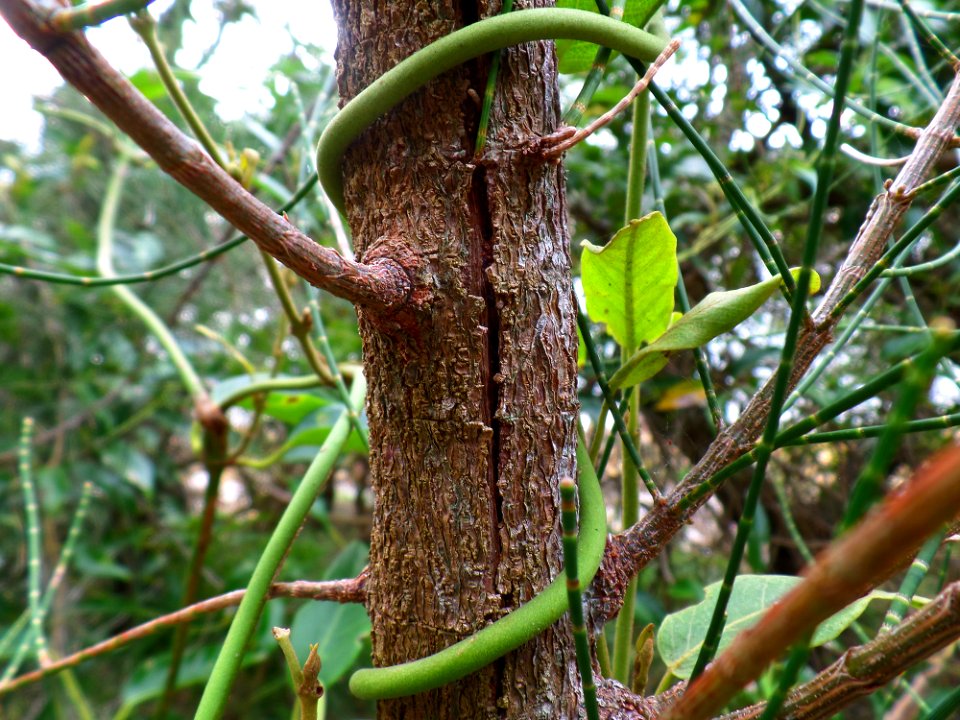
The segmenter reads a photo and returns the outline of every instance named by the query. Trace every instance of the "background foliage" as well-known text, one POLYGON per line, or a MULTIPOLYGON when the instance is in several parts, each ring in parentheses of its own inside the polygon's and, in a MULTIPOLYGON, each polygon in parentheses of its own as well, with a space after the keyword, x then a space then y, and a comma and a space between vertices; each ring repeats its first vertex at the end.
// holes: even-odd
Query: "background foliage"
MULTIPOLYGON (((22 416, 36 419, 35 481, 39 491, 46 569, 54 565, 85 480, 94 483, 94 499, 69 573, 48 617, 49 642, 62 655, 179 608, 203 491, 188 398, 169 359, 145 327, 109 290, 40 283, 0 275, 0 565, 0 628, 10 627, 25 607, 26 552, 21 494, 16 478, 16 446, 22 416)), ((728 4, 695 0, 667 6, 668 26, 683 42, 668 88, 774 229, 789 261, 799 261, 816 156, 830 102, 751 36, 728 4)), ((95 275, 96 229, 105 188, 122 140, 75 91, 63 88, 36 103, 45 120, 38 149, 0 139, 0 263, 95 275)), ((214 261, 133 289, 165 320, 216 399, 256 374, 310 375, 253 246, 248 243, 214 261)), ((214 546, 203 575, 201 598, 242 587, 296 480, 343 406, 336 392, 318 389, 277 394, 259 412, 251 401, 231 410, 230 421, 240 431, 263 415, 238 463, 224 478, 214 546), (293 438, 280 458, 260 463, 293 438)), ((312 142, 336 104, 331 67, 316 68, 317 48, 301 46, 276 62, 264 84, 274 99, 269 112, 224 125, 216 118, 216 99, 199 90, 202 66, 178 74, 189 98, 218 142, 259 154, 257 187, 262 199, 279 206, 312 171, 312 142)), ((678 241, 682 275, 694 304, 709 292, 751 285, 767 277, 702 159, 656 108, 654 126, 666 212, 678 241)), ((369 716, 372 711, 335 682, 369 655, 368 624, 358 607, 274 599, 232 703, 255 717, 282 717, 291 697, 269 627, 291 623, 301 644, 307 628, 321 641, 330 717, 369 716)), ((210 247, 231 235, 220 219, 146 161, 136 159, 118 216, 114 262, 119 273, 140 273, 210 247)), ((920 127, 929 119, 953 72, 927 45, 914 50, 900 10, 880 2, 868 6, 852 94, 888 116, 920 127)), ((642 572, 635 615, 641 627, 703 598, 704 587, 719 577, 740 507, 745 477, 727 486, 665 555, 642 572)), ((352 577, 364 566, 369 521, 362 447, 355 438, 331 492, 319 501, 285 565, 283 579, 352 577)), ((691 357, 681 354, 643 388, 641 439, 648 466, 661 488, 680 478, 713 439, 691 357)), ((869 440, 779 450, 768 472, 782 480, 800 532, 814 550, 831 537, 850 484, 869 454, 869 440)), ((603 246, 622 225, 630 119, 624 115, 565 159, 575 253, 582 239, 603 246)), ((894 280, 863 328, 787 416, 797 418, 836 398, 840 391, 920 348, 917 312, 894 280)), ((170 651, 169 631, 76 667, 75 679, 95 717, 139 715, 162 688, 170 651)), ((787 310, 781 299, 707 347, 723 414, 731 420, 775 366, 787 310)), ((827 81, 836 64, 845 3, 762 1, 743 5, 791 56, 827 81)), ((844 158, 834 180, 817 272, 831 278, 888 170, 844 158)), ((748 558, 752 571, 795 574, 804 564, 773 491, 765 497, 748 558)), ((188 658, 170 717, 188 717, 229 622, 229 612, 208 616, 191 626, 188 658)), ((920 315, 960 318, 959 259, 909 279, 920 315)), ((67 684, 50 679, 0 701, 9 717, 68 717, 83 712, 67 684)), ((335 355, 348 369, 361 359, 353 311, 346 303, 324 296, 321 309, 335 355)), ((910 152, 905 140, 848 113, 844 137, 863 151, 889 158, 910 152)), ((320 243, 337 246, 326 205, 312 192, 290 216, 320 243)), ((941 257, 956 244, 957 210, 949 207, 907 262, 941 257)), ((959 368, 944 364, 920 415, 938 415, 957 410, 959 368)), ((615 61, 587 113, 595 116, 622 96, 633 82, 632 70, 615 61)), ((160 16, 161 38, 173 58, 189 15, 189 1, 179 0, 160 16)), ((907 469, 944 442, 944 432, 908 436, 896 458, 907 469)), ((134 74, 132 81, 174 121, 183 124, 152 67, 134 74)), ((882 423, 891 403, 886 394, 842 418, 840 425, 882 423)), ((948 47, 960 45, 960 14, 945 11, 926 19, 948 47)), ((586 414, 596 417, 601 402, 590 371, 585 368, 581 391, 586 414)), ((932 595, 948 566, 942 555, 919 594, 932 595)), ((252 6, 221 3, 225 31, 252 6)), ((937 674, 931 696, 959 680, 948 669, 937 674)), ((605 481, 615 501, 619 463, 612 462, 605 481)), ((613 341, 600 345, 612 371, 619 362, 613 341)), ((564 76, 565 97, 573 98, 582 76, 564 76)), ((838 645, 816 650, 813 663, 830 662, 838 645)), ((878 704, 863 703, 848 717, 873 717, 878 704)), ((302 284, 289 280, 298 304, 308 302, 302 284)), ((862 622, 880 622, 870 608, 862 622)))

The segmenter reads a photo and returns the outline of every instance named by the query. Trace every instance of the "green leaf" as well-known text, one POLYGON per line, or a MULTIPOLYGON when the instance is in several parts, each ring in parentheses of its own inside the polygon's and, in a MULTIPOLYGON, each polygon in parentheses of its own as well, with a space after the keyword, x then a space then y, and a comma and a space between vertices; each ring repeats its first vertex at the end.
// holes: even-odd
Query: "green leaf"
POLYGON ((607 245, 600 247, 584 241, 581 262, 581 273, 588 314, 593 321, 605 323, 608 331, 621 346, 629 351, 663 334, 669 325, 673 308, 673 292, 677 280, 676 239, 660 212, 654 212, 638 220, 634 220, 617 232, 607 245))
MULTIPOLYGON (((781 282, 780 277, 774 277, 760 283, 736 290, 710 293, 701 302, 673 324, 655 341, 636 352, 610 379, 610 386, 614 389, 631 387, 653 376, 665 365, 670 354, 677 351, 694 349, 723 333, 727 332, 754 313, 768 298, 776 292, 781 282)), ((820 289, 820 278, 815 272, 811 279, 810 294, 820 289)), ((790 271, 796 279, 800 270, 795 269, 790 271)))
MULTIPOLYGON (((556 40, 556 50, 559 63, 559 72, 565 74, 590 71, 599 46, 582 41, 566 40, 556 40)), ((649 0, 628 0, 624 9, 623 21, 636 27, 642 27, 649 19, 651 7, 649 0)), ((575 9, 598 13, 595 0, 558 0, 556 4, 557 8, 564 8, 575 9)), ((614 53, 611 58, 615 57, 614 53)))
MULTIPOLYGON (((293 429, 282 447, 283 453, 281 457, 287 462, 310 462, 329 434, 331 428, 344 411, 344 406, 339 403, 331 403, 304 418, 302 422, 293 429)), ((343 449, 342 453, 365 453, 366 447, 354 431, 350 436, 343 449)), ((366 425, 365 416, 361 415, 360 419, 361 425, 366 425)))
MULTIPOLYGON (((156 101, 167 96, 166 88, 160 76, 155 70, 142 69, 127 78, 149 100, 156 101)), ((181 69, 176 69, 173 74, 182 82, 188 81, 195 82, 200 78, 196 73, 181 69)))
POLYGON ((156 471, 153 461, 142 452, 128 445, 115 444, 108 447, 101 456, 105 466, 114 471, 127 482, 141 490, 148 497, 152 496, 155 486, 156 471))
MULTIPOLYGON (((127 710, 161 695, 165 687, 171 655, 170 651, 151 654, 146 661, 138 665, 123 686, 120 696, 127 710)), ((201 684, 208 680, 220 650, 219 643, 192 648, 184 657, 177 679, 177 688, 201 684)), ((278 604, 270 603, 259 622, 258 642, 247 651, 242 662, 242 667, 249 667, 269 659, 278 664, 276 645, 268 628, 282 623, 281 609, 278 604)))
MULTIPOLYGON (((557 56, 559 63, 559 72, 566 74, 589 71, 598 47, 582 41, 566 40, 558 39, 555 43, 557 56)), ((574 9, 592 12, 598 12, 594 0, 558 0, 556 4, 557 8, 574 9)))
POLYGON ((357 540, 353 540, 339 552, 337 556, 326 569, 323 575, 324 580, 336 580, 357 577, 368 563, 369 550, 366 544, 357 540))
MULTIPOLYGON (((689 678, 707 631, 721 583, 717 582, 706 587, 704 601, 665 617, 657 633, 657 649, 671 674, 682 679, 689 678)), ((736 635, 756 624, 771 605, 802 581, 800 577, 775 575, 742 575, 737 577, 727 608, 727 619, 718 647, 718 653, 728 647, 736 635)), ((863 613, 873 596, 868 595, 829 618, 818 627, 811 640, 810 647, 816 647, 836 638, 863 613)))
MULTIPOLYGON (((329 392, 319 389, 314 390, 275 390, 270 392, 263 406, 263 413, 289 425, 300 424, 310 413, 340 401, 331 399, 329 392)), ((272 377, 266 373, 255 373, 235 376, 221 380, 215 385, 211 394, 214 402, 220 404, 227 398, 252 384, 272 377)), ((253 410, 254 404, 251 396, 238 403, 242 407, 253 410)), ((281 375, 278 379, 286 377, 281 375)))

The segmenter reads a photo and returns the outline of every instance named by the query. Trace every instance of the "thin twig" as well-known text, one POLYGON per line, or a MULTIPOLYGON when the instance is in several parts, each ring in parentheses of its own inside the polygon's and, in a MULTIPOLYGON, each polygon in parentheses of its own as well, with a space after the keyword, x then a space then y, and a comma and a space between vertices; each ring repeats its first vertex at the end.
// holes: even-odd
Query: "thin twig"
MULTIPOLYGON (((86 287, 96 287, 149 282, 178 273, 183 270, 211 260, 247 241, 249 237, 241 234, 191 256, 167 265, 140 273, 106 277, 91 275, 76 275, 37 270, 16 265, 0 264, 0 274, 11 274, 19 278, 39 280, 56 284, 63 284, 86 287)), ((299 187, 291 198, 276 210, 281 214, 297 205, 318 182, 318 177, 314 173, 299 187)))
POLYGON ((553 134, 540 138, 539 143, 540 151, 544 159, 551 160, 557 159, 571 148, 611 122, 616 116, 630 105, 636 97, 646 89, 658 71, 672 56, 680 46, 679 40, 674 39, 669 42, 665 48, 627 95, 622 98, 615 106, 583 128, 570 133, 571 128, 564 128, 553 134))
MULTIPOLYGON (((0 685, 0 696, 69 667, 73 667, 86 660, 113 651, 165 628, 191 622, 203 615, 239 605, 245 594, 246 589, 239 589, 194 604, 137 626, 118 635, 60 659, 39 670, 20 676, 7 683, 0 685)), ((331 601, 341 603, 361 603, 365 601, 365 584, 368 576, 365 571, 355 578, 343 580, 321 582, 301 581, 275 583, 270 586, 268 598, 284 597, 331 601)))
POLYGON ((910 276, 923 273, 941 267, 950 263, 960 255, 960 242, 954 248, 935 259, 930 261, 910 266, 904 267, 891 268, 883 271, 880 275, 885 278, 894 277, 910 276))
POLYGON ((195 136, 216 164, 222 168, 226 168, 219 149, 206 127, 187 98, 168 61, 157 34, 157 24, 152 15, 146 10, 142 10, 129 18, 129 25, 141 38, 147 47, 155 66, 169 97, 174 103, 184 120, 193 132, 195 136))
POLYGON ((909 156, 894 158, 879 158, 862 152, 848 143, 842 143, 839 148, 845 155, 863 164, 879 167, 893 167, 902 165, 907 162, 909 156))

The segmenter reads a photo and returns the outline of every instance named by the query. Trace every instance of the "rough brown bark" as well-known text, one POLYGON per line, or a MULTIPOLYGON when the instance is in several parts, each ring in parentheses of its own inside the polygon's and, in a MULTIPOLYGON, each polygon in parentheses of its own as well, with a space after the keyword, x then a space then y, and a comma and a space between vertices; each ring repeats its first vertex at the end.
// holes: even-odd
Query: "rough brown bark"
MULTIPOLYGON (((487 150, 478 163, 472 155, 480 106, 468 91, 483 95, 489 59, 482 59, 439 77, 367 132, 348 154, 345 166, 345 192, 359 259, 392 258, 403 262, 413 277, 412 311, 391 319, 360 311, 368 390, 372 477, 376 497, 368 606, 372 620, 375 664, 387 665, 424 656, 448 645, 530 599, 559 572, 558 482, 575 471, 576 371, 575 307, 571 283, 562 175, 558 166, 526 163, 518 150, 529 138, 556 130, 559 116, 554 53, 549 43, 531 43, 504 53, 487 150)), ((558 627, 487 668, 455 684, 422 695, 379 703, 380 718, 575 717, 578 684, 568 632, 558 627)), ((336 0, 340 95, 348 99, 401 59, 434 40, 499 9, 499 5, 449 0, 431 3, 336 0)))

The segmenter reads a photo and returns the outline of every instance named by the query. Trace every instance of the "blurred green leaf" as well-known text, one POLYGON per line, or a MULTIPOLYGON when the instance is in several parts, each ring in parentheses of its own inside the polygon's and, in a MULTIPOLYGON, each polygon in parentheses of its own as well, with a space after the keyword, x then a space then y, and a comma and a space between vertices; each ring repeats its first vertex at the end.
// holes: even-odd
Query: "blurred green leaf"
MULTIPOLYGON (((154 102, 167 96, 167 92, 162 80, 156 70, 143 68, 128 77, 129 81, 149 100, 154 102)), ((196 82, 199 78, 197 74, 175 67, 174 74, 181 82, 186 81, 196 82)))
MULTIPOLYGON (((559 62, 559 72, 565 74, 584 72, 590 70, 599 46, 587 42, 561 39, 556 41, 556 49, 559 62)), ((623 21, 636 27, 646 23, 649 12, 649 3, 644 0, 627 0, 624 10, 623 21)), ((558 0, 557 7, 593 12, 598 12, 596 4, 593 0, 558 0)))
MULTIPOLYGON (((682 679, 689 678, 707 631, 721 583, 717 582, 706 587, 704 601, 666 617, 657 632, 657 648, 670 673, 682 679)), ((799 577, 778 575, 743 575, 737 576, 727 609, 727 618, 717 651, 722 652, 738 634, 757 623, 768 608, 803 580, 799 577)), ((872 598, 868 596, 855 602, 820 625, 811 639, 811 647, 817 647, 837 637, 863 613, 872 598)))
POLYGON ((366 567, 369 557, 369 548, 365 543, 354 540, 339 552, 336 557, 328 566, 324 576, 324 580, 336 580, 356 577, 366 567))
MULTIPOLYGON (((296 425, 304 421, 310 413, 328 407, 332 404, 340 405, 339 399, 333 399, 329 392, 321 389, 307 390, 277 390, 270 392, 263 406, 264 414, 289 425, 296 425)), ((211 394, 213 401, 219 404, 231 396, 254 384, 272 377, 266 373, 256 373, 234 376, 221 380, 215 385, 211 394)), ((238 403, 242 407, 251 409, 255 406, 251 396, 238 403)), ((286 376, 276 376, 281 379, 286 376)), ((330 424, 336 420, 335 416, 330 424)))
POLYGON ((310 643, 317 643, 322 665, 319 680, 326 686, 338 681, 353 665, 361 653, 363 637, 370 633, 370 622, 363 605, 347 603, 343 604, 325 601, 312 601, 302 607, 296 614, 291 626, 291 638, 299 658, 306 659, 310 643))
POLYGON ((105 465, 115 472, 127 482, 141 490, 145 495, 151 496, 155 488, 155 466, 152 460, 140 451, 126 444, 115 444, 108 447, 101 456, 105 465))

